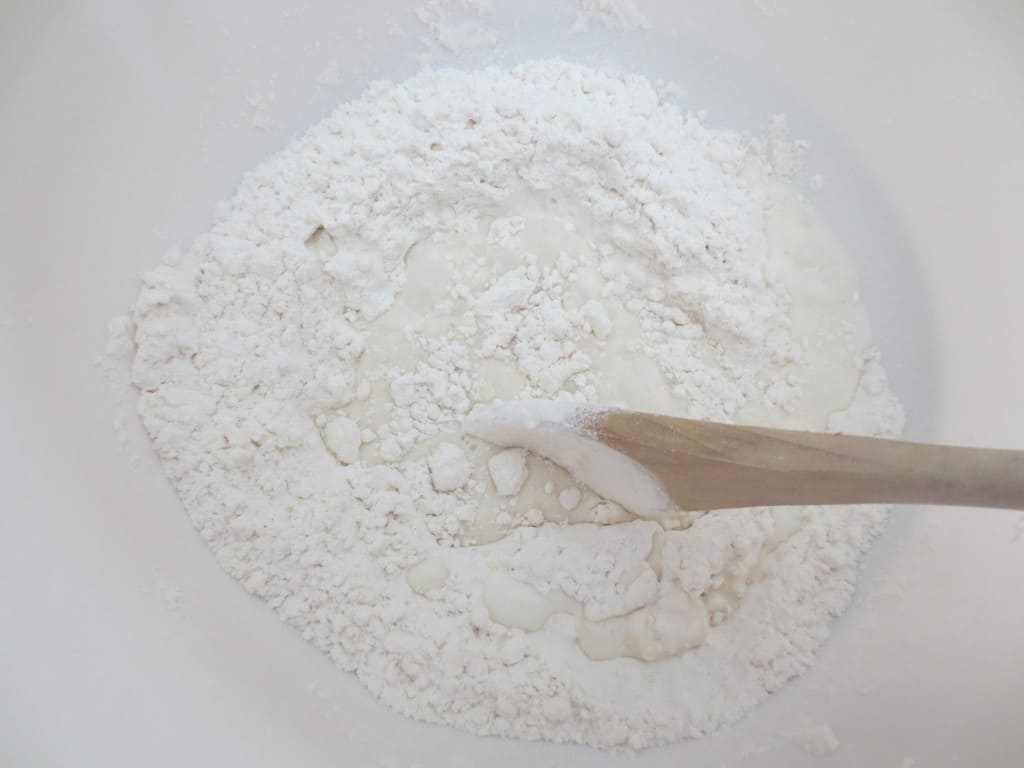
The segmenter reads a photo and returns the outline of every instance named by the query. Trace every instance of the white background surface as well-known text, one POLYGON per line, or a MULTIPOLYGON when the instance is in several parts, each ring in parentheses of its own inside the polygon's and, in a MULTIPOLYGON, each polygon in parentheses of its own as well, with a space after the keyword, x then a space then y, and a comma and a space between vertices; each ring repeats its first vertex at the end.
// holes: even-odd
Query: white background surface
MULTIPOLYGON (((911 766, 1019 766, 1024 759, 1024 539, 1016 512, 949 510, 900 511, 870 558, 858 603, 837 625, 818 666, 739 724, 705 740, 647 752, 635 758, 583 749, 478 738, 392 716, 223 573, 188 523, 137 433, 125 452, 113 437, 111 399, 93 361, 104 348, 106 321, 132 303, 139 278, 171 244, 186 243, 208 225, 212 205, 231 192, 241 173, 374 77, 410 75, 425 32, 405 2, 327 2, 14 3, 0 25, 0 587, 0 765, 21 766, 537 766, 911 766), (824 760, 804 754, 789 738, 806 725, 832 725, 842 747, 824 760), (268 131, 255 130, 247 96, 263 96, 272 121, 268 131), (338 87, 318 87, 314 79, 333 58, 346 78, 338 87), (388 38, 382 21, 393 14, 407 34, 388 38), (357 39, 362 26, 373 50, 357 39)), ((573 3, 494 1, 502 58, 558 54, 681 81, 690 107, 711 109, 711 124, 762 130, 767 111, 786 111, 794 134, 812 139, 810 173, 824 173, 825 188, 814 196, 859 264, 874 326, 897 389, 910 405, 912 435, 954 442, 1024 447, 1024 366, 1021 223, 1024 200, 1024 6, 1019 1, 822 3, 805 0, 640 3, 655 32, 569 36, 573 3)))

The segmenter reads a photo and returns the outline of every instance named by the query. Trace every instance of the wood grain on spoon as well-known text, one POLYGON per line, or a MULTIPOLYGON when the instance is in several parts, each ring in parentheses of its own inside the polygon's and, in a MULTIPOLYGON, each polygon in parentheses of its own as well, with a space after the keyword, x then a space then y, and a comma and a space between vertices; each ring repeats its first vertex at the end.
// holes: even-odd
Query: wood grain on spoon
POLYGON ((1024 509, 1024 451, 930 445, 864 437, 739 426, 619 410, 594 412, 586 427, 596 439, 645 467, 681 508, 693 510, 799 504, 912 503, 1024 509))
POLYGON ((871 438, 732 425, 581 405, 562 401, 525 400, 479 406, 464 420, 465 432, 497 444, 527 448, 568 469, 578 481, 641 516, 654 517, 671 513, 675 507, 692 510, 784 505, 884 503, 915 503, 1024 509, 1024 451, 941 446, 871 438))

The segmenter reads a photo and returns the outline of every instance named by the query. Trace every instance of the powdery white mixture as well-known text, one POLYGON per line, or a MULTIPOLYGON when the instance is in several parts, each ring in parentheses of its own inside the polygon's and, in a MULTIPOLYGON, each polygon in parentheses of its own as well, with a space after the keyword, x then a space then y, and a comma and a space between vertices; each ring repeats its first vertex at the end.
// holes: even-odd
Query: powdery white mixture
POLYGON ((853 278, 824 227, 784 180, 800 147, 710 128, 662 100, 643 77, 611 77, 559 61, 539 61, 508 70, 425 72, 400 85, 377 84, 245 177, 236 196, 219 207, 212 231, 147 275, 134 311, 134 376, 146 429, 193 522, 226 569, 389 706, 407 715, 487 734, 638 748, 702 734, 740 716, 811 663, 834 618, 851 600, 858 558, 885 516, 882 508, 757 509, 643 519, 577 485, 567 473, 520 449, 499 449, 462 434, 462 420, 477 403, 532 398, 614 405, 700 418, 893 435, 902 418, 868 342, 853 278))

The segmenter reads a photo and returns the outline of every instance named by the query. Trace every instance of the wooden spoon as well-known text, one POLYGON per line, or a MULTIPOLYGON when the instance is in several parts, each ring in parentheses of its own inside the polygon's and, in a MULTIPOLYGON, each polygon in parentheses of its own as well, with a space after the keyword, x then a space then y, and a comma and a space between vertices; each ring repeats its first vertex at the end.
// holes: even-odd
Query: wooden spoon
POLYGON ((731 425, 613 409, 604 409, 547 401, 523 401, 479 407, 464 422, 466 431, 491 442, 527 448, 567 468, 579 481, 636 513, 648 517, 671 512, 673 504, 686 511, 763 506, 819 504, 910 503, 1024 509, 1024 451, 942 446, 863 437, 731 425))

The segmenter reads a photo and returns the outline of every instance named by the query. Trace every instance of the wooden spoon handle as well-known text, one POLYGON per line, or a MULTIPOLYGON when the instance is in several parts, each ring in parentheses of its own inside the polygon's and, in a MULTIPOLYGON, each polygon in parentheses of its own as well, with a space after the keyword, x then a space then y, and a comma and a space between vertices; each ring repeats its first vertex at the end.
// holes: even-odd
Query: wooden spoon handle
POLYGON ((598 439, 646 467, 665 487, 669 495, 681 508, 694 510, 800 504, 913 503, 1024 509, 1024 451, 1000 450, 920 444, 872 438, 729 425, 624 411, 607 411, 592 427, 598 439))

